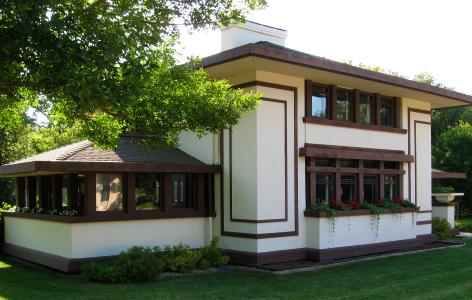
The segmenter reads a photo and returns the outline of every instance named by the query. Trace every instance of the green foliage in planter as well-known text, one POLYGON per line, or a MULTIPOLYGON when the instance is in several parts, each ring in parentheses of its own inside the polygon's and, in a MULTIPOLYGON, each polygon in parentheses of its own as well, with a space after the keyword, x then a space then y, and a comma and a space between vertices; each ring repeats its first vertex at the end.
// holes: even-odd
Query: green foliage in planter
POLYGON ((449 186, 439 186, 434 188, 433 189, 433 193, 452 193, 454 192, 454 188, 449 186))
POLYGON ((402 205, 395 203, 390 200, 384 200, 382 204, 382 206, 383 208, 391 210, 394 213, 402 213, 402 205))
POLYGON ((334 217, 336 214, 336 210, 328 206, 327 204, 322 203, 320 204, 314 204, 306 210, 308 211, 315 212, 324 212, 326 213, 328 217, 334 217))
POLYGON ((447 238, 451 236, 452 235, 451 228, 450 224, 444 219, 437 218, 433 218, 432 221, 432 232, 437 235, 438 238, 442 240, 447 238))
POLYGON ((106 263, 92 263, 85 265, 82 269, 82 274, 90 280, 94 281, 112 283, 126 283, 147 281, 156 278, 162 270, 162 264, 151 248, 133 247, 125 251, 124 251, 113 261, 106 263))
POLYGON ((459 219, 455 221, 455 228, 461 232, 467 232, 472 233, 472 219, 459 219))
POLYGON ((380 207, 370 203, 365 202, 362 204, 362 208, 370 210, 373 215, 380 215, 384 210, 384 208, 382 207, 380 207))

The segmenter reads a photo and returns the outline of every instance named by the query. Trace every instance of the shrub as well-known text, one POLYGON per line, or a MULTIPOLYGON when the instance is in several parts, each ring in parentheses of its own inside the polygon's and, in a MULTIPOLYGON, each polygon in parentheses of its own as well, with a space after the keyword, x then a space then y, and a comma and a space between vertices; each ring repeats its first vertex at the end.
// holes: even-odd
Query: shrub
POLYGON ((451 236, 452 235, 451 228, 450 224, 444 219, 437 218, 433 218, 432 221, 432 232, 437 235, 438 239, 445 239, 451 236))
POLYGON ((216 237, 212 239, 209 245, 203 247, 199 249, 201 256, 200 260, 198 263, 198 267, 204 269, 211 267, 219 267, 223 266, 228 263, 229 257, 225 255, 222 250, 217 247, 218 242, 218 238, 216 237))
POLYGON ((106 263, 92 263, 85 265, 82 269, 82 274, 89 279, 93 281, 112 283, 121 283, 140 282, 150 280, 156 278, 162 270, 162 264, 152 250, 153 249, 140 247, 133 247, 128 250, 120 253, 120 255, 113 261, 106 263))
POLYGON ((455 221, 455 228, 461 232, 467 232, 472 233, 472 219, 460 219, 455 221))

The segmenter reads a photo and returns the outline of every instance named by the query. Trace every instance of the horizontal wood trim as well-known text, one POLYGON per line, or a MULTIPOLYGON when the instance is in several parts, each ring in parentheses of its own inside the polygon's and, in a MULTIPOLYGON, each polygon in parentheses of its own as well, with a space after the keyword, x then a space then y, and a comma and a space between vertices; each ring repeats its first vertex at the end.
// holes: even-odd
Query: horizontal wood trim
POLYGON ((444 203, 436 201, 433 201, 432 204, 433 207, 443 207, 456 206, 457 204, 457 202, 453 201, 452 202, 444 203))
POLYGON ((432 224, 432 220, 426 220, 424 221, 418 221, 417 220, 416 225, 425 225, 432 224))
POLYGON ((465 179, 467 178, 466 173, 459 173, 440 171, 441 172, 432 171, 432 179, 465 179))
MULTIPOLYGON (((335 211, 335 217, 339 217, 358 216, 372 215, 371 211, 367 209, 355 209, 357 210, 341 211, 343 210, 335 211)), ((304 214, 305 217, 328 218, 329 217, 327 213, 323 211, 305 211, 304 214)), ((403 213, 410 213, 417 212, 415 208, 403 208, 402 214, 403 213)), ((384 215, 389 214, 397 214, 399 213, 394 213, 392 210, 386 209, 380 214, 384 215)))
POLYGON ((373 160, 388 161, 414 162, 414 157, 410 155, 406 155, 403 151, 391 150, 378 149, 354 147, 337 146, 305 143, 305 146, 299 149, 299 156, 312 157, 331 158, 350 159, 373 160))
POLYGON ((217 165, 169 164, 143 163, 113 162, 87 162, 83 161, 79 162, 75 161, 36 161, 30 162, 0 166, 0 175, 6 175, 25 174, 38 172, 61 173, 99 172, 155 172, 178 173, 221 173, 221 167, 217 165))
POLYGON ((7 243, 2 244, 4 245, 0 245, 0 250, 4 253, 10 256, 18 258, 40 265, 56 270, 67 273, 76 273, 80 272, 82 266, 87 263, 92 262, 100 262, 109 261, 117 256, 110 256, 96 257, 73 259, 51 254, 44 252, 31 249, 7 243))
POLYGON ((334 120, 307 116, 303 118, 304 123, 324 125, 330 126, 345 127, 357 129, 377 131, 387 132, 392 133, 405 134, 409 131, 406 129, 397 128, 386 126, 370 125, 370 124, 351 122, 334 120))
POLYGON ((186 210, 180 209, 182 210, 165 212, 159 211, 134 211, 133 213, 117 212, 97 212, 96 214, 88 216, 66 216, 39 214, 8 212, 2 213, 6 217, 10 217, 30 219, 50 221, 64 223, 80 223, 99 222, 116 221, 139 220, 166 219, 185 218, 212 217, 216 216, 215 212, 210 213, 197 211, 190 209, 186 210))
POLYGON ((424 210, 422 211, 418 211, 418 213, 432 213, 432 210, 424 210))

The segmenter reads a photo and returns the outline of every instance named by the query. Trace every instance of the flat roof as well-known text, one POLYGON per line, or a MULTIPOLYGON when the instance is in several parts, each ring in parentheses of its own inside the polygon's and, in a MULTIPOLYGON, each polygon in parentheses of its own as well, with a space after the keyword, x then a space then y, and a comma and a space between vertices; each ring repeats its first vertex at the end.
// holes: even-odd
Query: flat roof
POLYGON ((251 56, 263 58, 330 72, 368 80, 399 87, 460 101, 467 105, 472 104, 472 96, 451 90, 403 78, 364 69, 358 67, 313 55, 295 50, 268 42, 264 41, 260 42, 248 44, 239 47, 224 51, 214 55, 203 58, 198 67, 207 68, 251 56))

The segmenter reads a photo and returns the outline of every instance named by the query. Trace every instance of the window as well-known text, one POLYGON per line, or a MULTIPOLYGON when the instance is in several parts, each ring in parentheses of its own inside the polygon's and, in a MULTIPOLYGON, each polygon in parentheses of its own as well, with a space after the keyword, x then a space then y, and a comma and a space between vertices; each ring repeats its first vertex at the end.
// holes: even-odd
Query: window
POLYGON ((326 87, 314 86, 312 88, 312 115, 313 117, 324 118, 328 118, 328 88, 326 87))
POLYGON ((363 167, 366 169, 379 169, 380 167, 380 162, 375 160, 367 160, 363 161, 363 167))
POLYGON ((335 195, 334 191, 335 187, 335 178, 333 174, 317 174, 316 177, 316 199, 317 203, 323 203, 327 204, 330 200, 335 199, 335 195))
POLYGON ((29 200, 30 196, 29 189, 29 179, 31 178, 27 177, 25 179, 24 191, 25 197, 25 207, 29 207, 30 209, 29 200))
POLYGON ((371 124, 375 124, 375 119, 376 103, 374 96, 370 95, 362 94, 360 95, 359 112, 359 121, 362 123, 371 124))
POLYGON ((96 173, 96 211, 102 212, 107 211, 122 211, 123 209, 122 177, 121 174, 101 173, 96 173))
POLYGON ((393 127, 394 125, 394 104, 393 99, 389 98, 381 98, 380 115, 381 121, 381 125, 384 126, 389 126, 393 127))
POLYGON ((340 160, 340 166, 343 168, 357 168, 358 166, 358 161, 356 160, 340 160))
POLYGON ((388 199, 391 200, 398 196, 398 176, 396 175, 385 175, 384 178, 384 199, 388 199))
POLYGON ((61 199, 62 207, 67 209, 69 201, 68 197, 69 193, 68 194, 69 184, 69 177, 66 175, 64 175, 60 177, 61 187, 61 199))
POLYGON ((172 174, 171 177, 171 206, 174 208, 194 208, 194 203, 193 199, 196 194, 196 189, 194 184, 194 176, 190 175, 180 174, 172 174))
POLYGON ((316 158, 315 161, 315 165, 319 167, 335 167, 335 159, 327 158, 316 158))
POLYGON ((356 200, 358 199, 357 194, 357 176, 355 175, 341 175, 341 202, 346 203, 352 200, 356 200))
POLYGON ((385 162, 384 163, 384 168, 387 169, 396 169, 396 170, 400 169, 400 163, 398 162, 387 161, 385 162))
POLYGON ((160 179, 161 178, 159 174, 144 174, 135 176, 135 182, 136 186, 135 191, 136 206, 136 210, 158 210, 160 207, 161 192, 160 189, 161 188, 160 179))
POLYGON ((337 90, 336 109, 336 119, 342 121, 351 121, 353 120, 353 116, 352 112, 353 108, 353 99, 352 92, 348 90, 340 89, 337 90))
POLYGON ((379 180, 377 175, 365 175, 364 178, 363 189, 364 187, 364 201, 370 203, 374 203, 378 198, 378 182, 379 180))

